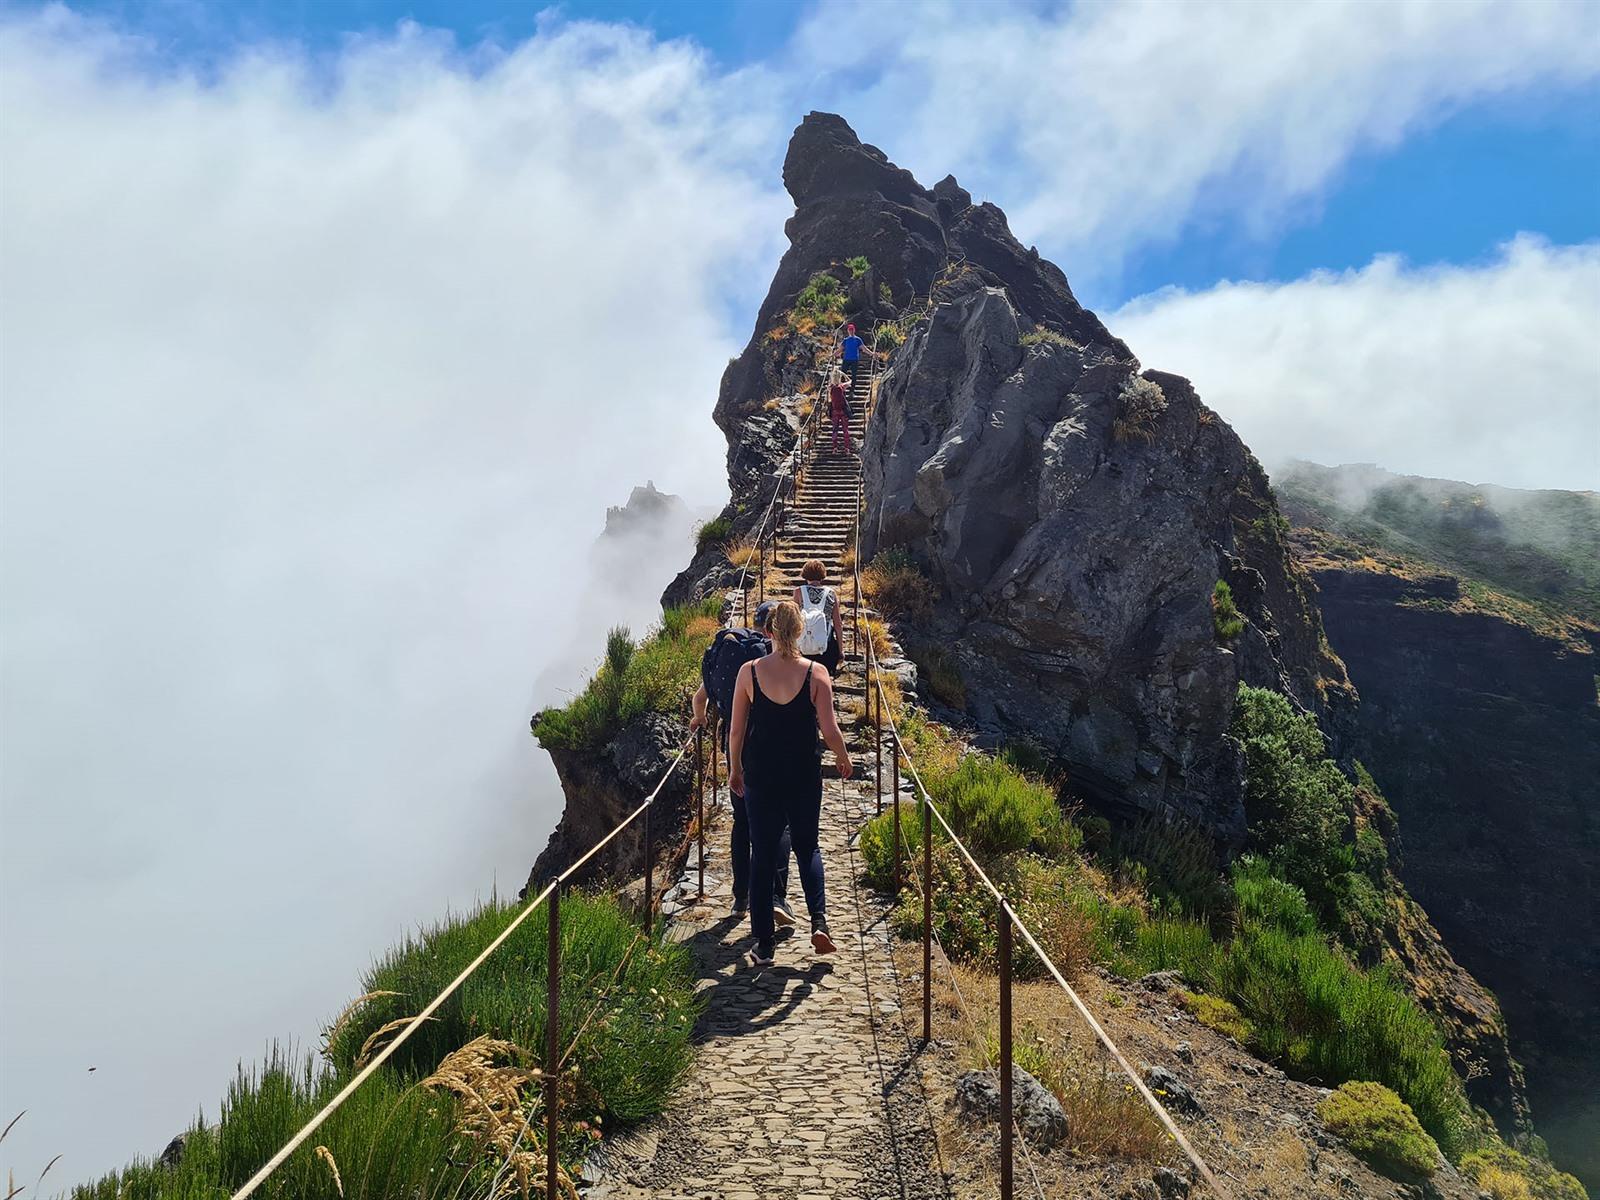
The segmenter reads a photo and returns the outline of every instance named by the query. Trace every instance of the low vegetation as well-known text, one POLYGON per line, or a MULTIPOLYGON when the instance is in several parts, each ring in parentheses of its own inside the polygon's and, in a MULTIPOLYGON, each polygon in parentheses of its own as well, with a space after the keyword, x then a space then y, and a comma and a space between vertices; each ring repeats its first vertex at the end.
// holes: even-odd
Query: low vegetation
POLYGON ((941 645, 931 644, 919 648, 912 656, 920 675, 934 699, 952 709, 959 710, 966 708, 966 689, 957 661, 952 653, 941 645))
POLYGON ((830 327, 844 321, 846 297, 842 283, 833 275, 825 271, 813 274, 806 285, 797 296, 793 308, 794 315, 809 317, 819 325, 830 327))
POLYGON ((733 525, 731 518, 724 516, 719 516, 707 521, 700 526, 696 536, 696 553, 703 553, 710 548, 721 545, 732 535, 733 525))
POLYGON ((563 707, 547 709, 540 713, 533 732, 545 749, 592 750, 603 746, 626 724, 644 712, 683 713, 699 681, 699 664, 705 647, 720 625, 720 596, 697 603, 665 610, 659 628, 636 647, 625 629, 613 630, 608 639, 606 657, 584 690, 563 707))
POLYGON ((1318 1111, 1328 1129, 1340 1137, 1353 1152, 1386 1174, 1407 1178, 1431 1176, 1437 1170, 1440 1148, 1421 1126, 1412 1110, 1389 1088, 1373 1082, 1346 1082, 1320 1103, 1318 1111))
MULTIPOLYGON (((1386 968, 1363 970, 1333 938, 1348 928, 1352 890, 1341 877, 1358 873, 1346 792, 1352 786, 1327 758, 1316 726, 1275 695, 1241 688, 1236 734, 1246 745, 1252 851, 1224 875, 1204 837, 1166 826, 1096 837, 1100 861, 1084 856, 1082 829, 1063 816, 1053 783, 1038 771, 1036 752, 992 756, 967 750, 952 735, 912 713, 901 732, 924 782, 955 829, 1007 893, 1052 958, 1069 975, 1097 963, 1127 977, 1157 970, 1176 970, 1188 983, 1178 1002, 1200 1019, 1300 1077, 1326 1082, 1372 1081, 1397 1093, 1429 1136, 1455 1155, 1468 1148, 1467 1102, 1436 1026, 1386 968)), ((934 925, 950 957, 992 970, 997 955, 994 905, 949 841, 936 828, 933 849, 934 925)), ((866 826, 861 843, 871 883, 887 889, 892 872, 888 813, 866 826)), ((895 924, 902 935, 920 936, 921 901, 909 866, 895 924)), ((909 858, 920 866, 920 819, 914 806, 902 811, 902 833, 909 858)), ((1019 978, 1037 977, 1041 966, 1019 947, 1015 965, 1019 978)))
POLYGON ((1168 403, 1160 386, 1153 381, 1134 374, 1123 386, 1117 398, 1117 412, 1113 420, 1112 433, 1117 441, 1153 441, 1156 422, 1166 410, 1168 403))
POLYGON ((1215 584, 1211 598, 1211 609, 1215 636, 1219 642, 1230 642, 1240 635, 1244 628, 1244 619, 1236 606, 1230 586, 1226 581, 1218 580, 1215 584))
MULTIPOLYGON (((345 1196, 438 1198, 517 1194, 543 1180, 543 1084, 545 925, 537 916, 520 927, 492 958, 273 1175, 260 1194, 280 1200, 339 1200, 345 1196)), ((199 1115, 174 1166, 141 1162, 72 1191, 73 1200, 223 1200, 249 1178, 511 919, 511 906, 493 902, 472 913, 440 924, 391 951, 363 980, 364 994, 329 1028, 321 1057, 275 1047, 255 1069, 242 1067, 222 1103, 217 1122, 199 1115)), ((562 980, 560 1010, 563 1050, 561 1158, 569 1176, 602 1128, 659 1114, 689 1065, 696 1001, 688 953, 681 945, 642 935, 635 921, 608 897, 572 894, 561 903, 562 980)))
POLYGON ((1460 1165, 1464 1174, 1495 1200, 1587 1200, 1588 1194, 1578 1179, 1557 1169, 1543 1156, 1521 1152, 1502 1143, 1495 1143, 1464 1155, 1460 1165))
POLYGON ((937 589, 903 548, 881 551, 861 573, 862 590, 877 611, 890 618, 900 617, 923 621, 930 617, 938 597, 937 589))
POLYGON ((849 268, 852 278, 862 278, 871 268, 871 264, 865 256, 857 255, 846 260, 845 265, 849 268))
POLYGON ((1062 333, 1044 326, 1040 326, 1021 335, 1020 344, 1025 347, 1044 346, 1081 349, 1080 345, 1062 333))

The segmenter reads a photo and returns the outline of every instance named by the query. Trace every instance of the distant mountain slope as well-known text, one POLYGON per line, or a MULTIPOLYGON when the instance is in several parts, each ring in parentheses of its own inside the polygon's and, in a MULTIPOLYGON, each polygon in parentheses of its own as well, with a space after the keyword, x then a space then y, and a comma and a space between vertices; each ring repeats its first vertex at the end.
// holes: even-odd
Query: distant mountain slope
POLYGON ((1328 468, 1301 460, 1276 473, 1273 482, 1284 508, 1304 519, 1295 523, 1346 536, 1361 544, 1422 560, 1500 589, 1550 615, 1568 614, 1600 624, 1600 495, 1590 492, 1528 491, 1395 474, 1365 463, 1328 468))
POLYGON ((1497 993, 1510 1023, 1513 1050, 1523 1062, 1535 1121, 1561 1159, 1592 1185, 1600 1178, 1600 1111, 1591 1089, 1600 1054, 1600 810, 1594 801, 1600 770, 1600 710, 1595 689, 1599 659, 1600 499, 1590 493, 1527 492, 1397 476, 1367 466, 1326 468, 1300 462, 1274 480, 1300 564, 1316 581, 1326 632, 1361 695, 1353 752, 1378 775, 1399 818, 1404 847, 1402 879, 1427 910, 1462 964, 1497 993))

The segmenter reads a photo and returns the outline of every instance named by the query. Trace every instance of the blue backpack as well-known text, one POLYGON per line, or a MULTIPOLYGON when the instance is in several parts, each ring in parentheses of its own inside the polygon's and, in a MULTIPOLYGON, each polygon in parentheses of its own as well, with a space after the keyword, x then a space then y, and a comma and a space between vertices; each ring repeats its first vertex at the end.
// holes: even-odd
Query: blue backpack
POLYGON ((701 678, 709 697, 726 724, 731 718, 738 672, 744 664, 764 656, 770 652, 771 642, 766 636, 752 629, 735 628, 719 630, 702 657, 701 678))

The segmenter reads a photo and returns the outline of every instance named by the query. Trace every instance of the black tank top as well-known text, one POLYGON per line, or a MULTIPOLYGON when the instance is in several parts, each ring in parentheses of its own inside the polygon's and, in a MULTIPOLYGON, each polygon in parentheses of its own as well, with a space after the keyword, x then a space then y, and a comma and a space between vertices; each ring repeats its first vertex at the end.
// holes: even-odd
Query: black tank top
POLYGON ((821 753, 818 736, 816 709, 811 695, 813 666, 809 666, 804 682, 796 695, 786 703, 777 703, 763 693, 757 671, 752 666, 753 702, 750 715, 751 727, 744 756, 746 774, 757 779, 784 777, 794 779, 808 772, 820 776, 821 753))

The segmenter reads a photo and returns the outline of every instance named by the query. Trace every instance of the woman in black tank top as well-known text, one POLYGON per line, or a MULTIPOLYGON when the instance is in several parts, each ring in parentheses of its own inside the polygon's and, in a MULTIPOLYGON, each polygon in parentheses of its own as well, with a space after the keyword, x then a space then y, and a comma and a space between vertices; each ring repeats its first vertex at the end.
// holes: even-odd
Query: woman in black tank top
POLYGON ((822 790, 820 737, 834 753, 842 779, 852 774, 848 752, 835 718, 831 677, 799 654, 798 641, 803 625, 799 610, 791 601, 778 603, 769 621, 774 653, 742 666, 736 686, 729 741, 730 788, 744 796, 751 841, 750 916, 756 946, 750 958, 758 966, 771 965, 774 948, 772 893, 780 839, 787 825, 812 921, 812 944, 821 953, 836 949, 827 930, 822 862, 818 842, 822 790))

